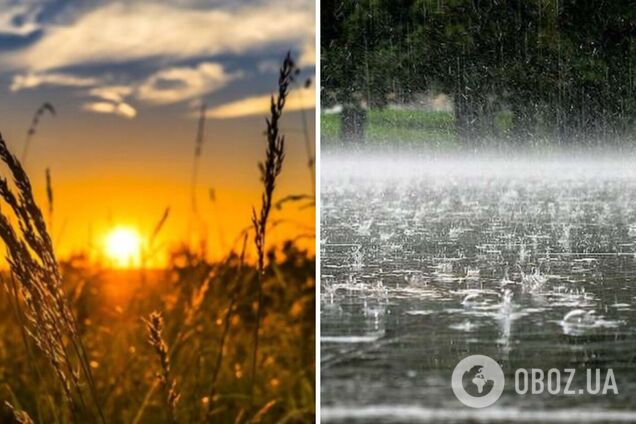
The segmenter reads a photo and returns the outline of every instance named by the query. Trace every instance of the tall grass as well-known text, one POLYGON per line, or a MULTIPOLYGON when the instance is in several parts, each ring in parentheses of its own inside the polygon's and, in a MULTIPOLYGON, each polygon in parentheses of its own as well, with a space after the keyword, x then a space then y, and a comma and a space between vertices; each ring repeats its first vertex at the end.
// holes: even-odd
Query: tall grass
POLYGON ((296 67, 288 52, 279 73, 277 96, 271 96, 270 115, 266 120, 267 126, 266 137, 267 135, 266 158, 264 162, 259 163, 259 166, 263 188, 260 211, 258 213, 253 208, 252 222, 255 234, 254 240, 257 253, 258 281, 258 297, 256 323, 254 327, 253 340, 254 348, 251 375, 251 398, 253 395, 253 391, 257 365, 260 323, 262 315, 263 303, 263 295, 262 282, 265 272, 265 265, 264 260, 267 225, 273 201, 273 196, 277 178, 281 172, 285 155, 285 137, 280 132, 279 123, 289 91, 289 87, 296 73, 296 67))
POLYGON ((203 101, 200 107, 195 142, 195 146, 192 166, 191 183, 191 205, 192 221, 191 225, 198 225, 199 215, 198 209, 197 194, 198 177, 200 164, 205 136, 205 126, 207 106, 203 101))
POLYGON ((13 417, 17 423, 22 424, 34 424, 33 420, 28 413, 22 410, 20 410, 14 407, 11 403, 7 402, 4 404, 9 408, 13 415, 13 417))
POLYGON ((53 369, 74 415, 79 418, 92 416, 105 422, 98 400, 93 379, 82 342, 78 334, 76 323, 61 288, 62 279, 42 213, 35 203, 30 182, 20 162, 9 151, 4 140, 0 134, 0 158, 8 167, 18 194, 9 187, 9 182, 4 178, 0 178, 0 196, 9 207, 18 222, 18 231, 14 229, 6 212, 0 212, 0 236, 7 247, 11 278, 17 285, 15 302, 23 304, 26 330, 38 348, 44 353, 53 369), (84 386, 88 386, 88 396, 85 392, 84 386), (86 397, 92 400, 90 406, 86 397), (75 370, 79 366, 80 372, 75 370))
POLYGON ((47 223, 49 231, 53 231, 53 215, 54 209, 53 192, 53 188, 51 175, 50 168, 46 168, 45 173, 46 186, 47 208, 48 217, 47 223))
POLYGON ((245 254, 247 239, 247 233, 243 239, 243 246, 241 251, 239 263, 234 284, 234 288, 230 293, 230 300, 222 320, 222 324, 223 328, 220 337, 215 361, 213 369, 209 395, 207 398, 208 408, 207 413, 209 417, 212 413, 218 388, 217 386, 225 351, 225 346, 228 337, 233 316, 236 312, 235 308, 238 300, 238 292, 236 284, 240 281, 243 275, 244 269, 245 254))
POLYGON ((25 139, 22 155, 20 159, 22 164, 26 164, 26 161, 28 156, 29 150, 32 140, 36 133, 41 119, 47 112, 54 117, 56 115, 56 111, 53 105, 49 102, 45 102, 35 112, 33 117, 25 139))
POLYGON ((154 311, 145 321, 148 333, 148 341, 159 359, 160 365, 160 370, 157 374, 157 380, 162 390, 168 416, 170 423, 177 423, 176 414, 176 409, 180 396, 178 391, 176 382, 171 376, 171 369, 168 348, 163 338, 163 334, 164 323, 162 313, 154 311))
POLYGON ((170 207, 166 207, 158 221, 156 222, 152 231, 148 237, 144 247, 142 247, 140 254, 140 267, 143 274, 141 279, 145 279, 145 272, 149 262, 156 257, 159 252, 159 247, 157 243, 159 236, 166 224, 170 215, 170 207))

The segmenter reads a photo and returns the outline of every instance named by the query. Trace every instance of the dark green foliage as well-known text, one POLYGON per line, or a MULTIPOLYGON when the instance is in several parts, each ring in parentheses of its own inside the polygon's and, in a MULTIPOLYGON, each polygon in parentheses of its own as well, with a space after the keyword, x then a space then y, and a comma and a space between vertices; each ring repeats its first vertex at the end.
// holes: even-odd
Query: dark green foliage
POLYGON ((323 2, 321 53, 323 107, 341 103, 346 111, 354 104, 380 108, 388 103, 408 101, 415 94, 434 91, 451 95, 454 103, 456 132, 459 139, 473 143, 487 137, 503 137, 522 142, 536 136, 563 141, 621 138, 633 134, 636 112, 636 8, 631 1, 529 0, 414 0, 410 1, 366 0, 331 0, 323 2), (502 112, 512 113, 512 127, 505 134, 498 131, 495 117, 502 112))

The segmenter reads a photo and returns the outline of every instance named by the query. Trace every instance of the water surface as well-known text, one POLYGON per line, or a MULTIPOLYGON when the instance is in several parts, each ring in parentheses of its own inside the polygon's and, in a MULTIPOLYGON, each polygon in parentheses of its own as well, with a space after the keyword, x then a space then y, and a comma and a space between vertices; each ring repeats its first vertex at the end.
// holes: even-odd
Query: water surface
POLYGON ((594 157, 539 159, 373 157, 325 154, 322 161, 321 202, 321 397, 323 422, 406 422, 410 421, 451 422, 636 422, 636 349, 634 300, 636 296, 636 172, 630 158, 594 157), (576 368, 575 387, 585 387, 584 368, 614 369, 619 395, 517 395, 512 386, 514 370, 518 368, 576 368), (460 405, 450 389, 450 376, 457 361, 471 354, 486 354, 501 363, 508 383, 500 401, 485 410, 472 410, 460 405))

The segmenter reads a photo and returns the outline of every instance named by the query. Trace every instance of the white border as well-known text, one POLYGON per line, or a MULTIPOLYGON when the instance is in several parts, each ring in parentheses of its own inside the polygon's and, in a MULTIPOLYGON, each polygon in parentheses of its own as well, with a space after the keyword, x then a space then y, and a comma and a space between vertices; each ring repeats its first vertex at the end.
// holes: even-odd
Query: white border
POLYGON ((321 423, 321 395, 320 390, 321 386, 320 347, 320 290, 321 286, 320 249, 321 186, 321 159, 321 137, 320 114, 321 109, 320 94, 321 81, 320 76, 321 67, 320 58, 320 0, 315 0, 315 51, 316 57, 315 64, 315 94, 316 98, 315 107, 315 177, 316 197, 315 202, 316 206, 315 211, 316 259, 315 264, 316 268, 315 291, 315 380, 315 400, 316 422, 321 423))

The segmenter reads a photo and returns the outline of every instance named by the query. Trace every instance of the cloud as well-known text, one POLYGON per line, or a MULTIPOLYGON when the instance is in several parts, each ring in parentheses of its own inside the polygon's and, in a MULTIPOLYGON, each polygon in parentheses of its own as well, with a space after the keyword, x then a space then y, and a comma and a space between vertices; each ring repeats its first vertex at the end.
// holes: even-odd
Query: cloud
POLYGON ((143 102, 151 104, 166 104, 175 103, 201 96, 225 86, 229 82, 239 76, 239 74, 228 74, 220 64, 208 62, 204 62, 194 67, 177 67, 161 70, 153 74, 140 83, 128 85, 113 85, 96 87, 90 90, 88 94, 100 100, 84 104, 83 109, 98 113, 109 113, 128 118, 134 118, 138 112, 127 102, 127 97, 132 97, 143 102))
MULTIPOLYGON (((97 2, 91 6, 66 8, 53 19, 42 15, 47 0, 0 0, 0 32, 28 35, 38 30, 38 36, 26 46, 5 51, 0 56, 0 70, 14 74, 9 89, 14 92, 46 86, 78 87, 83 100, 82 109, 93 112, 115 114, 129 119, 137 115, 135 102, 162 105, 197 99, 225 87, 242 76, 242 72, 227 71, 213 56, 237 56, 252 52, 261 55, 263 51, 289 48, 296 53, 301 66, 315 66, 314 29, 314 0, 258 0, 246 2, 221 1, 185 0, 166 2, 152 0, 97 2), (143 62, 143 69, 151 68, 145 75, 120 73, 113 74, 94 65, 118 65, 143 62)), ((220 106, 210 111, 213 116, 242 116, 267 112, 268 96, 254 96, 220 106)), ((278 62, 265 59, 257 65, 257 73, 271 73, 278 69, 278 62)), ((306 102, 313 101, 313 95, 307 95, 306 102)), ((290 109, 294 107, 294 100, 290 100, 290 109)))
POLYGON ((112 113, 129 118, 135 117, 136 110, 127 103, 127 98, 131 97, 148 104, 171 104, 200 97, 224 87, 231 81, 242 76, 239 72, 228 74, 221 64, 209 62, 204 62, 192 67, 176 67, 159 70, 140 82, 132 82, 128 85, 121 84, 105 85, 106 79, 83 77, 58 73, 31 73, 14 76, 10 89, 15 92, 26 89, 31 89, 46 85, 85 87, 91 88, 85 93, 98 100, 83 105, 84 110, 100 113, 112 113))
POLYGON ((37 22, 37 16, 40 12, 43 6, 27 1, 18 4, 5 0, 0 0, 0 10, 3 10, 0 14, 0 35, 22 36, 26 36, 40 29, 40 26, 37 22))
POLYGON ((133 88, 129 86, 121 85, 114 86, 108 86, 98 87, 91 90, 89 92, 90 95, 108 101, 118 103, 123 102, 125 98, 133 93, 133 88))
POLYGON ((104 101, 105 102, 92 102, 84 104, 82 108, 87 111, 105 114, 115 114, 115 115, 130 119, 134 118, 137 114, 137 112, 133 107, 126 103, 120 102, 121 103, 116 103, 104 101))
MULTIPOLYGON (((111 114, 130 119, 134 118, 137 114, 136 109, 124 101, 126 97, 133 93, 133 87, 121 85, 96 87, 89 90, 88 95, 99 99, 99 101, 94 101, 83 104, 82 109, 87 111, 104 114, 111 114)), ((31 73, 22 75, 15 75, 9 90, 15 92, 27 89, 33 89, 41 86, 48 85, 80 87, 89 87, 97 85, 104 82, 96 78, 80 77, 66 74, 50 73, 31 73)))
POLYGON ((298 66, 302 67, 315 65, 316 61, 316 51, 315 47, 316 47, 314 39, 306 40, 302 47, 301 53, 298 62, 298 66))
POLYGON ((132 106, 126 102, 126 98, 134 93, 134 88, 130 86, 120 85, 112 85, 110 86, 103 86, 94 88, 89 91, 89 95, 98 98, 99 100, 83 104, 82 108, 87 111, 104 114, 111 114, 130 119, 134 118, 137 114, 137 110, 132 106))
POLYGON ((292 2, 277 0, 240 5, 228 10, 218 7, 211 9, 190 9, 167 4, 134 2, 127 4, 117 2, 104 4, 78 17, 70 24, 45 27, 42 38, 29 47, 14 53, 4 54, 2 61, 6 67, 35 70, 48 70, 85 64, 120 63, 153 58, 168 58, 174 60, 230 53, 239 54, 273 45, 305 46, 314 39, 314 2, 304 1, 292 2))
MULTIPOLYGON (((211 118, 223 119, 259 115, 266 116, 269 112, 271 95, 261 95, 247 98, 222 105, 208 111, 207 116, 211 118)), ((292 91, 289 96, 285 105, 285 111, 287 112, 305 109, 311 109, 315 108, 315 89, 312 87, 292 91)))
POLYGON ((85 87, 92 86, 98 83, 99 79, 88 77, 81 77, 67 74, 57 73, 29 73, 25 74, 19 74, 14 76, 9 90, 15 92, 26 89, 31 89, 46 85, 81 87, 85 87))
MULTIPOLYGON (((314 29, 314 0, 258 0, 239 2, 228 0, 177 0, 170 2, 154 0, 96 2, 90 5, 66 7, 52 19, 44 13, 47 0, 0 0, 0 34, 27 36, 37 32, 39 36, 30 39, 28 45, 7 50, 0 54, 0 70, 13 74, 9 89, 14 92, 46 86, 78 87, 83 110, 132 118, 136 116, 136 103, 163 105, 197 99, 225 87, 242 76, 243 72, 230 72, 212 56, 237 56, 252 52, 259 55, 277 48, 281 54, 288 48, 295 52, 300 66, 315 66, 314 29), (126 76, 126 72, 112 74, 98 65, 119 65, 143 63, 147 73, 126 76)), ((211 116, 232 117, 267 113, 268 96, 253 96, 217 107, 210 111, 211 116)), ((258 73, 273 73, 279 68, 279 60, 265 58, 255 67, 258 73)), ((308 94, 305 101, 309 104, 314 105, 313 94, 308 94)), ((296 100, 290 99, 289 109, 295 108, 296 100)))
POLYGON ((267 60, 260 62, 257 66, 258 71, 261 73, 274 73, 279 71, 280 67, 281 66, 280 61, 275 60, 271 59, 273 60, 267 60))
POLYGON ((198 97, 220 89, 239 76, 238 74, 231 75, 226 73, 223 67, 216 63, 204 62, 195 67, 178 67, 162 70, 152 75, 138 87, 137 97, 141 100, 151 103, 160 104, 174 103, 198 97))

